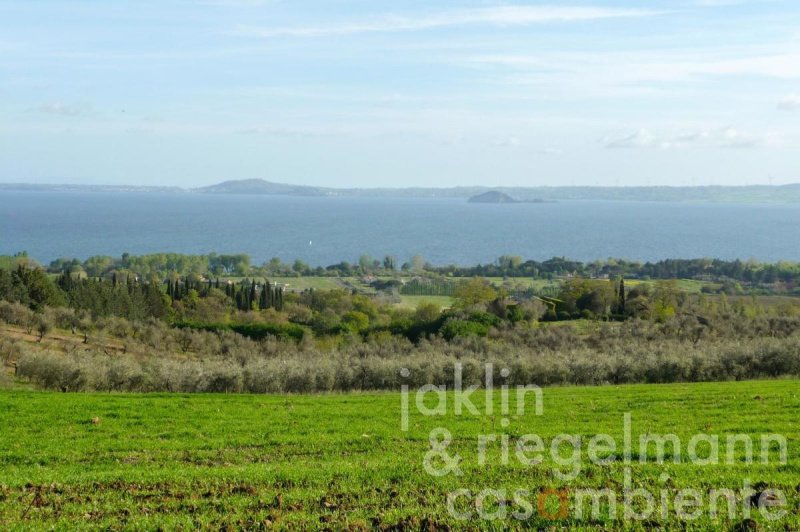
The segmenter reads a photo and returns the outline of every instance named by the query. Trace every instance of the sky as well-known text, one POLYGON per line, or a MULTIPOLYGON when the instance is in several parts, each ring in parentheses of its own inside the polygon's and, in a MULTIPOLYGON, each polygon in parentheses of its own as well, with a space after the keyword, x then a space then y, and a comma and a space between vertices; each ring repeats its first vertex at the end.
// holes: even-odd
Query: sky
POLYGON ((99 1, 0 0, 0 182, 202 186, 230 179, 260 178, 278 182, 338 187, 460 186, 781 184, 800 181, 800 3, 795 0, 562 1, 342 0, 175 0, 99 1))

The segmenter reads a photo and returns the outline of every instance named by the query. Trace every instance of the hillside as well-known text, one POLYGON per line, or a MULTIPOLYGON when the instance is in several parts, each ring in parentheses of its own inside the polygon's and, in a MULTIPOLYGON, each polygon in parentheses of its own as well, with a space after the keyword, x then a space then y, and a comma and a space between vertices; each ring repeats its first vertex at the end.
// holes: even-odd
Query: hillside
POLYGON ((315 187, 272 182, 260 179, 247 179, 243 180, 233 180, 225 181, 215 185, 194 189, 195 192, 211 194, 241 194, 305 196, 316 196, 331 195, 330 189, 326 189, 315 187))
POLYGON ((0 191, 53 192, 151 192, 264 195, 305 196, 377 197, 392 198, 469 198, 489 193, 506 195, 516 202, 548 202, 566 200, 595 200, 618 201, 758 203, 800 203, 800 184, 736 186, 632 186, 628 187, 576 186, 496 187, 491 188, 483 186, 379 188, 344 188, 322 187, 273 182, 261 179, 245 179, 241 180, 229 180, 213 185, 189 189, 174 187, 159 187, 112 185, 0 183, 0 191))
POLYGON ((489 191, 469 198, 468 202, 473 203, 489 203, 493 204, 504 203, 517 203, 519 202, 507 194, 497 191, 489 191))
POLYGON ((546 202, 565 200, 647 201, 668 202, 721 202, 734 203, 761 202, 800 203, 800 184, 776 186, 764 185, 742 186, 693 186, 689 187, 651 186, 622 187, 576 186, 499 187, 467 186, 440 188, 409 187, 405 188, 336 188, 295 185, 271 182, 259 179, 225 181, 216 185, 194 189, 195 192, 218 194, 254 194, 300 196, 388 197, 427 198, 478 198, 473 202, 482 203, 546 202))

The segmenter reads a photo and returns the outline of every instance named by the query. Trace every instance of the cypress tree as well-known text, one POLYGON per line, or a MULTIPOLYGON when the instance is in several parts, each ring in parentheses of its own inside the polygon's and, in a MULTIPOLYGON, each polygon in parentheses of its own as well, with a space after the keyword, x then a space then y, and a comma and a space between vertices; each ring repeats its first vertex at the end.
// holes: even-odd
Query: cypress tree
POLYGON ((619 304, 619 312, 623 315, 626 311, 626 299, 624 282, 624 278, 621 277, 619 284, 619 300, 618 298, 619 304))

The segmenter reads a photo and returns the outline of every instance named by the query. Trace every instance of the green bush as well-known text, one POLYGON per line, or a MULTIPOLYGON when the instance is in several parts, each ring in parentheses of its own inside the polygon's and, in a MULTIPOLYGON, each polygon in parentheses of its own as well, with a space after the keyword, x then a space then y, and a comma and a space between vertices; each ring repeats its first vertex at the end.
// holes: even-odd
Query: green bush
POLYGON ((233 331, 241 335, 254 340, 262 340, 270 336, 286 340, 301 341, 306 333, 306 329, 299 325, 290 323, 284 324, 259 323, 241 324, 201 324, 189 322, 179 322, 176 327, 184 329, 186 328, 211 332, 233 331))
POLYGON ((489 325, 480 322, 464 320, 456 318, 451 318, 447 320, 439 331, 446 340, 451 340, 458 336, 466 336, 470 335, 483 336, 487 335, 489 331, 489 325))

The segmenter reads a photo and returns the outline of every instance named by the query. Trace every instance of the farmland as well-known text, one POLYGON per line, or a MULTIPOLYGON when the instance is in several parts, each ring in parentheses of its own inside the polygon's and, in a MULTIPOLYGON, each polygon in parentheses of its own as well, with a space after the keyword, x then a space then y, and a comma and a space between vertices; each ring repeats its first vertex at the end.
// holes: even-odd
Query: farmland
POLYGON ((391 530, 546 528, 767 528, 800 525, 799 446, 800 304, 791 284, 676 278, 577 277, 571 273, 560 278, 427 275, 363 271, 344 276, 278 275, 263 278, 170 273, 146 278, 116 270, 91 278, 72 267, 56 277, 21 257, 13 270, 0 270, 0 529, 194 529, 368 529, 391 530), (530 384, 544 386, 542 410, 520 409, 517 395, 485 399, 484 391, 530 384), (463 411, 455 408, 457 385, 483 387, 463 411), (688 496, 695 496, 696 512, 686 512, 688 496))
POLYGON ((397 305, 403 308, 416 309, 421 303, 432 303, 439 306, 441 308, 450 308, 453 304, 453 298, 446 296, 422 296, 404 295, 399 297, 401 301, 397 305))
MULTIPOLYGON (((742 490, 742 479, 749 479, 755 490, 778 489, 786 493, 788 514, 778 523, 792 527, 800 526, 798 483, 800 476, 799 381, 783 380, 729 383, 545 388, 542 417, 530 408, 503 427, 499 416, 455 416, 451 408, 444 417, 423 417, 412 407, 408 432, 402 432, 399 393, 262 396, 257 395, 67 394, 22 391, 0 392, 0 526, 8 530, 86 527, 149 529, 211 527, 342 529, 451 527, 455 529, 558 526, 619 528, 638 524, 605 514, 578 520, 573 510, 559 518, 551 508, 544 515, 537 512, 536 494, 548 489, 610 488, 622 492, 625 464, 619 453, 610 455, 609 465, 592 464, 584 457, 575 480, 559 480, 554 469, 565 470, 547 452, 539 465, 501 464, 499 447, 488 446, 487 465, 478 465, 476 442, 479 434, 506 434, 512 439, 535 432, 547 443, 560 434, 591 436, 604 433, 622 442, 624 412, 631 412, 634 441, 643 433, 673 433, 686 443, 696 433, 751 435, 756 442, 762 433, 780 433, 788 439, 788 464, 747 464, 740 447, 732 464, 654 463, 655 455, 629 465, 635 486, 666 493, 670 502, 679 488, 742 490), (486 488, 504 490, 529 489, 534 513, 522 522, 510 517, 493 521, 459 521, 447 510, 447 493, 464 488, 475 494, 486 488), (423 467, 430 430, 446 426, 454 438, 447 452, 460 456, 463 476, 431 477, 423 467)), ((710 518, 707 511, 690 525, 729 528, 744 520, 742 516, 710 518)), ((657 512, 646 522, 678 527, 686 525, 670 508, 666 519, 657 512)), ((456 508, 479 518, 469 496, 462 497, 456 508)), ((775 527, 754 507, 752 520, 775 527)), ((472 400, 483 411, 482 395, 472 400)))

